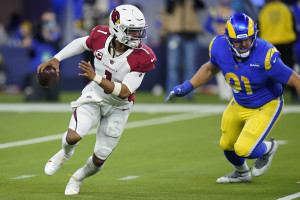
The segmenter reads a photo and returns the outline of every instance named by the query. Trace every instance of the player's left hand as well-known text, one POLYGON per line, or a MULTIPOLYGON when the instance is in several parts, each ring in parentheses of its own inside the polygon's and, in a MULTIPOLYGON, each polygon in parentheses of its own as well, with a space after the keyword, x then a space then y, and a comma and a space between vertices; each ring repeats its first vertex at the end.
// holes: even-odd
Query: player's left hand
POLYGON ((83 76, 87 78, 92 81, 96 75, 96 74, 90 62, 89 60, 89 62, 83 61, 82 60, 80 64, 79 62, 79 67, 82 71, 83 70, 84 73, 80 73, 77 75, 82 76, 83 76))

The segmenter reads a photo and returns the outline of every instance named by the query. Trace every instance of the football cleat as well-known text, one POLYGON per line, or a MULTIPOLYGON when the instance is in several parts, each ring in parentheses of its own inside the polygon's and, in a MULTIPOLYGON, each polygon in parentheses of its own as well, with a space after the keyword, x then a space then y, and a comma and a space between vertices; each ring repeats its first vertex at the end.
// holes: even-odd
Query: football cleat
POLYGON ((250 170, 246 170, 248 171, 242 172, 235 171, 231 173, 217 179, 217 183, 247 183, 252 181, 251 173, 250 170))
POLYGON ((261 157, 256 159, 252 172, 252 175, 256 177, 263 175, 269 169, 271 165, 272 160, 279 147, 278 143, 275 141, 274 140, 273 136, 270 140, 271 144, 272 143, 270 151, 261 157))
POLYGON ((70 155, 66 156, 62 148, 58 153, 57 153, 46 163, 45 168, 44 170, 47 175, 53 175, 69 158, 73 155, 74 151, 71 152, 70 155))
POLYGON ((66 187, 65 191, 65 195, 75 195, 79 194, 81 185, 82 184, 82 180, 80 181, 76 176, 77 173, 81 173, 79 172, 84 169, 81 168, 80 169, 76 171, 72 176, 71 174, 71 177, 66 187))

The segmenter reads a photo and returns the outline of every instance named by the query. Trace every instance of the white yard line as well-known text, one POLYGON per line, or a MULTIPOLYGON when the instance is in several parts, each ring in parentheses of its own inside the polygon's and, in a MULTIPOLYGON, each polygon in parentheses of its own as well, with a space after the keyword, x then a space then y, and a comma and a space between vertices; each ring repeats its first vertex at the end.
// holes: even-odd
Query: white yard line
POLYGON ((128 176, 126 177, 125 177, 117 179, 115 180, 127 180, 139 178, 141 176, 128 176))
MULTIPOLYGON (((139 121, 133 122, 129 122, 126 127, 127 129, 168 123, 184 120, 192 119, 197 118, 204 117, 209 115, 222 113, 225 109, 227 105, 207 104, 144 104, 135 104, 132 112, 142 112, 153 113, 168 112, 172 113, 177 112, 185 112, 187 113, 158 118, 139 121)), ((46 104, 43 103, 39 104, 17 103, 0 103, 0 112, 71 112, 69 104, 58 104, 60 103, 46 104)), ((3 149, 12 147, 25 145, 57 140, 62 138, 63 133, 42 137, 19 141, 0 144, 0 149, 3 149)), ((284 113, 300 113, 300 106, 289 105, 284 107, 284 113)), ((92 129, 89 134, 94 134, 96 131, 96 129, 92 129)))
MULTIPOLYGON (((195 113, 183 113, 185 114, 181 114, 168 116, 152 119, 143 120, 139 121, 131 122, 127 123, 126 128, 126 129, 142 127, 168 123, 185 120, 198 118, 207 116, 213 114, 195 113)), ((60 133, 60 134, 53 135, 42 137, 25 140, 19 141, 0 144, 0 149, 2 149, 19 146, 33 144, 61 139, 64 133, 60 133)), ((96 127, 89 132, 89 134, 95 134, 96 132, 96 127)))
POLYGON ((22 176, 10 178, 8 179, 17 179, 15 180, 19 179, 22 179, 34 177, 36 175, 22 175, 22 176))
POLYGON ((290 200, 300 197, 300 192, 296 193, 280 198, 276 200, 290 200))

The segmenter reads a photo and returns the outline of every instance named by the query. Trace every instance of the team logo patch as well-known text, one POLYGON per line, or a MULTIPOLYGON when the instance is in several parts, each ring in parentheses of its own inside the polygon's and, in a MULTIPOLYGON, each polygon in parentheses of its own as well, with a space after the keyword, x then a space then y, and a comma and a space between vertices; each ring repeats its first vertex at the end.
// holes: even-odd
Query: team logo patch
POLYGON ((115 8, 112 13, 111 18, 112 21, 115 25, 116 23, 119 24, 120 22, 120 14, 119 13, 115 8))
POLYGON ((99 50, 98 50, 94 52, 94 56, 99 60, 101 61, 103 56, 103 53, 99 50))

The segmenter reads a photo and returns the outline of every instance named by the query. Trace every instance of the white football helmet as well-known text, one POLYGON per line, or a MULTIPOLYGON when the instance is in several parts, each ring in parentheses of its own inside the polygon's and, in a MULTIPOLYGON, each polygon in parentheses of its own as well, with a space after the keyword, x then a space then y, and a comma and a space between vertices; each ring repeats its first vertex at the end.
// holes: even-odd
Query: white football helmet
POLYGON ((109 20, 109 29, 111 34, 116 37, 116 38, 119 42, 128 46, 132 48, 136 48, 140 46, 141 40, 146 38, 146 30, 147 26, 143 13, 136 7, 132 5, 121 5, 117 7, 110 13, 109 20))

